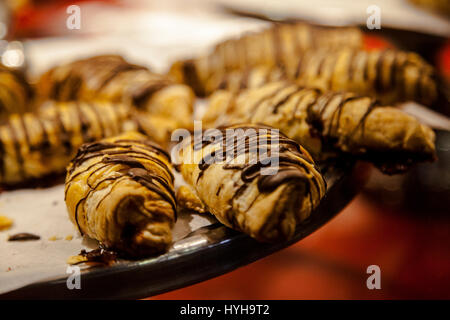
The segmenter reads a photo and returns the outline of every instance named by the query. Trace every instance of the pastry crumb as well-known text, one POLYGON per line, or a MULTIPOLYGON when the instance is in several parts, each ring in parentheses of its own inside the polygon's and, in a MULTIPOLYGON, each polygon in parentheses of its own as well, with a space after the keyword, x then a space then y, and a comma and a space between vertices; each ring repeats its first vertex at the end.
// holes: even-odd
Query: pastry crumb
POLYGON ((86 256, 80 255, 76 255, 74 256, 70 256, 67 261, 67 264, 72 265, 73 265, 88 261, 88 258, 86 256))
POLYGON ((50 241, 55 241, 63 239, 61 237, 53 236, 48 239, 50 241))
POLYGON ((73 235, 69 235, 65 237, 65 240, 70 241, 73 239, 73 235))
POLYGON ((13 220, 5 216, 0 216, 0 230, 5 230, 9 229, 12 225, 13 224, 13 220))

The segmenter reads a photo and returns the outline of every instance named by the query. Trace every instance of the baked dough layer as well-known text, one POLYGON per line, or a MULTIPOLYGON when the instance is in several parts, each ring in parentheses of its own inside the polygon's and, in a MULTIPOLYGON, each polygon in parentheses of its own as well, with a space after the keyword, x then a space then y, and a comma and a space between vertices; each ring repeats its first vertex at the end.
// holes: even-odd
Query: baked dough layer
POLYGON ((334 50, 344 47, 353 48, 360 48, 362 44, 362 32, 357 28, 329 28, 314 26, 304 23, 295 23, 291 24, 276 24, 259 32, 248 33, 236 39, 228 39, 217 44, 211 53, 191 59, 176 62, 172 65, 169 74, 181 83, 185 83, 192 87, 198 96, 202 96, 210 93, 204 85, 211 76, 228 72, 232 70, 246 68, 261 65, 273 66, 282 65, 289 61, 295 60, 299 54, 307 50, 318 48, 326 48, 334 50))
POLYGON ((250 124, 219 128, 223 138, 212 141, 208 138, 201 143, 188 142, 182 150, 180 170, 187 183, 191 185, 208 210, 223 224, 236 230, 241 231, 260 241, 269 242, 286 240, 292 237, 298 224, 309 216, 325 194, 326 185, 322 176, 308 152, 295 142, 275 132, 272 128, 250 124), (279 162, 270 167, 267 160, 277 158, 279 162), (227 160, 224 150, 235 150, 227 160), (221 153, 223 158, 218 157, 212 162, 208 162, 209 156, 217 157, 221 153), (234 130, 235 136, 225 134, 230 130, 234 130), (257 144, 259 148, 254 149, 250 146, 257 144), (260 148, 266 148, 266 154, 260 148))
POLYGON ((42 102, 49 99, 60 101, 67 101, 80 100, 87 101, 103 99, 115 102, 121 102, 147 112, 152 116, 163 117, 174 123, 175 128, 179 127, 188 128, 192 126, 192 118, 194 98, 194 94, 188 86, 177 83, 165 76, 154 73, 142 66, 131 64, 118 55, 102 55, 80 60, 54 67, 42 75, 37 84, 38 93, 42 102))
POLYGON ((348 48, 330 50, 322 49, 309 50, 298 54, 294 58, 276 66, 262 65, 224 72, 218 71, 209 76, 203 83, 204 90, 208 95, 218 89, 224 89, 236 92, 246 88, 255 88, 272 81, 281 80, 291 80, 302 86, 313 87, 325 91, 348 91, 377 98, 382 104, 389 104, 407 101, 414 101, 427 105, 431 105, 438 99, 438 91, 435 71, 433 67, 415 53, 393 49, 368 51, 348 48))
POLYGON ((38 113, 12 114, 4 124, 0 126, 0 184, 12 185, 56 173, 62 173, 82 143, 94 141, 130 130, 135 130, 140 128, 131 109, 123 104, 113 104, 109 102, 95 101, 97 102, 51 102, 44 105, 38 113))
POLYGON ((171 243, 172 228, 176 218, 176 203, 169 155, 158 145, 149 141, 145 136, 135 132, 129 132, 122 135, 83 145, 67 169, 67 173, 65 189, 65 199, 71 221, 75 224, 81 233, 99 241, 102 245, 115 250, 124 255, 134 257, 141 257, 165 251, 171 243))
POLYGON ((203 124, 213 128, 219 125, 247 122, 268 125, 279 129, 285 134, 307 148, 315 156, 320 157, 325 146, 331 146, 337 150, 359 156, 375 163, 386 173, 394 173, 403 171, 413 162, 435 159, 434 132, 427 126, 420 123, 413 117, 396 108, 380 106, 375 99, 344 92, 332 92, 322 93, 319 89, 304 88, 290 82, 280 81, 267 84, 258 88, 245 90, 238 94, 226 91, 217 91, 210 99, 210 105, 203 119, 203 124))
POLYGON ((21 114, 33 110, 33 90, 26 80, 24 75, 21 71, 8 68, 0 64, 0 122, 3 122, 9 115, 17 113, 21 114))

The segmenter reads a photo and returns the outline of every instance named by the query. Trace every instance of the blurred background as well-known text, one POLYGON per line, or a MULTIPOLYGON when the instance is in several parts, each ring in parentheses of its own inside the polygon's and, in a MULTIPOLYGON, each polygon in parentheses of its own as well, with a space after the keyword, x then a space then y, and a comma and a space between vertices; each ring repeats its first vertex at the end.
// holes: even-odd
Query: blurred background
MULTIPOLYGON (((366 32, 365 43, 367 49, 393 47, 416 51, 436 67, 439 73, 442 93, 448 101, 434 107, 436 111, 449 116, 448 91, 450 80, 450 0, 345 1, 316 0, 313 7, 309 1, 212 1, 204 0, 154 1, 108 0, 100 1, 0 0, 0 54, 2 63, 11 67, 26 69, 32 77, 54 65, 75 58, 104 53, 118 53, 133 62, 145 65, 156 71, 164 72, 175 59, 195 55, 208 49, 216 42, 249 30, 256 30, 273 21, 302 20, 324 25, 359 25, 366 32), (381 9, 381 30, 368 30, 365 26, 368 4, 377 4, 381 9), (68 29, 66 23, 68 16, 67 7, 77 4, 81 10, 81 29, 68 29)), ((312 235, 288 248, 252 264, 211 280, 160 295, 150 299, 377 299, 399 298, 406 299, 450 298, 450 131, 438 131, 437 136, 438 162, 418 166, 406 175, 387 177, 370 167, 367 172, 367 184, 359 195, 334 219, 312 235), (378 265, 381 269, 381 290, 368 290, 366 285, 368 265, 378 265)))

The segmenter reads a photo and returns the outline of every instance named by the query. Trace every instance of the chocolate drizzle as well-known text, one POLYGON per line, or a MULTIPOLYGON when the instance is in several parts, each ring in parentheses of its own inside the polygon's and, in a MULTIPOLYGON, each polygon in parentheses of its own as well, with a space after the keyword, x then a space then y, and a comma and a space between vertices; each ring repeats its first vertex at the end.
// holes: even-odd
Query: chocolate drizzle
POLYGON ((86 259, 84 261, 84 259, 74 264, 87 263, 97 263, 106 265, 110 265, 117 261, 117 253, 103 248, 99 248, 89 251, 85 251, 87 250, 82 249, 79 255, 80 256, 86 259))
POLYGON ((204 87, 199 77, 197 70, 196 64, 194 60, 187 60, 182 63, 182 69, 184 76, 184 81, 190 85, 198 96, 205 96, 204 87))
POLYGON ((33 103, 31 103, 34 93, 34 91, 30 85, 26 80, 25 75, 20 71, 8 68, 0 64, 0 86, 1 90, 0 97, 0 116, 2 120, 10 114, 15 113, 23 114, 24 113, 32 110, 33 103))
POLYGON ((194 153, 201 152, 205 156, 198 162, 195 170, 182 170, 183 174, 191 182, 199 197, 210 211, 223 223, 232 228, 245 232, 256 238, 271 241, 291 236, 292 229, 288 230, 283 226, 286 212, 293 215, 294 225, 301 220, 300 216, 311 211, 325 194, 326 186, 325 181, 308 153, 294 141, 279 133, 272 128, 262 125, 240 124, 231 126, 217 128, 221 133, 206 131, 203 136, 202 142, 191 142, 190 148, 194 149, 194 153), (246 214, 257 207, 258 211, 253 211, 252 215, 258 214, 264 210, 264 214, 255 227, 253 217, 246 214), (277 192, 278 199, 274 202, 268 200, 273 192, 277 192), (214 174, 221 172, 219 180, 214 174), (215 139, 211 141, 209 134, 214 135, 215 139))
MULTIPOLYGON (((249 85, 247 69, 262 65, 287 70, 295 69, 288 65, 294 59, 301 57, 309 50, 323 48, 335 50, 341 47, 359 48, 361 44, 360 31, 355 28, 341 28, 337 30, 324 29, 302 23, 287 24, 283 23, 274 23, 271 27, 260 32, 248 32, 237 38, 231 38, 217 44, 210 54, 193 59, 186 60, 174 65, 176 72, 181 73, 184 82, 193 88, 197 95, 204 96, 219 88, 228 89, 236 83, 236 89, 243 89, 249 85), (235 77, 228 77, 229 71, 240 70, 245 72, 235 77), (231 81, 237 78, 237 82, 231 81)), ((269 76, 270 72, 264 75, 269 76)), ((300 63, 296 66, 300 67, 300 63)))
POLYGON ((90 58, 77 61, 51 69, 41 81, 45 87, 49 87, 47 97, 58 101, 73 101, 80 100, 89 101, 99 97, 114 101, 130 101, 135 107, 146 107, 146 104, 155 92, 174 83, 169 78, 156 75, 145 67, 129 63, 121 57, 116 55, 101 55, 90 58), (134 82, 135 75, 138 75, 139 80, 134 82))
POLYGON ((134 106, 139 107, 137 108, 145 109, 147 103, 157 91, 161 90, 173 83, 168 80, 164 80, 158 79, 160 80, 150 81, 140 88, 135 89, 131 95, 132 100, 134 106))
MULTIPOLYGON (((339 137, 339 130, 341 126, 341 117, 343 109, 351 102, 357 100, 361 100, 360 107, 367 109, 359 120, 358 124, 352 132, 346 134, 342 141, 347 144, 360 129, 364 135, 365 122, 370 114, 380 103, 375 99, 370 99, 368 102, 366 97, 340 92, 333 92, 321 93, 319 89, 303 88, 298 86, 293 90, 287 90, 289 84, 279 86, 275 91, 268 91, 268 93, 259 98, 254 104, 250 105, 247 112, 250 122, 254 122, 254 116, 262 107, 272 111, 271 114, 276 114, 281 109, 290 104, 294 97, 298 97, 291 114, 293 120, 300 106, 306 113, 306 121, 310 128, 310 132, 312 136, 319 136, 325 144, 333 144, 339 137), (272 103, 263 104, 272 98, 277 97, 278 102, 272 101, 272 103), (307 103, 305 99, 307 95, 311 95, 311 99, 307 103), (280 95, 284 89, 286 93, 280 95)), ((343 145, 337 145, 340 149, 343 145)), ((264 115, 269 112, 263 112, 264 115)))
MULTIPOLYGON (((273 49, 273 58, 276 70, 286 76, 289 80, 298 82, 303 85, 318 86, 322 91, 335 90, 344 90, 377 97, 381 99, 385 97, 387 103, 408 100, 413 100, 427 104, 436 99, 436 83, 432 69, 426 62, 409 57, 410 53, 390 49, 379 52, 368 52, 357 49, 334 51, 328 51, 323 49, 303 51, 295 55, 296 62, 293 69, 283 58, 286 54, 282 52, 283 46, 277 49, 273 49), (405 90, 408 83, 413 90, 405 90)), ((246 66, 241 69, 239 90, 250 87, 247 79, 254 73, 260 77, 258 67, 252 70, 246 66)), ((228 73, 224 74, 220 83, 220 89, 230 89, 232 84, 228 73)), ((272 44, 279 36, 276 26, 271 33, 272 44)), ((266 84, 270 81, 270 77, 263 77, 259 80, 266 84)))
MULTIPOLYGON (((156 155, 160 155, 167 157, 167 161, 170 162, 168 154, 160 147, 144 140, 118 139, 112 142, 95 142, 83 145, 79 150, 72 162, 71 168, 69 170, 69 178, 66 182, 66 196, 72 182, 81 174, 90 173, 87 177, 86 182, 90 189, 86 195, 77 202, 75 209, 75 221, 80 233, 84 234, 78 220, 79 207, 89 196, 93 192, 105 182, 115 183, 122 179, 132 179, 147 189, 153 192, 170 204, 176 219, 176 202, 173 187, 174 178, 168 165, 156 155), (122 167, 115 170, 114 174, 106 176, 102 180, 97 173, 104 169, 118 164, 122 167), (100 158, 83 169, 79 169, 84 162, 96 158, 100 158), (92 185, 90 181, 95 176, 97 180, 95 185, 92 185), (146 166, 147 163, 151 163, 151 166, 146 166)), ((100 200, 97 206, 107 197, 111 193, 107 193, 100 200)))
MULTIPOLYGON (((271 192, 281 185, 289 181, 298 181, 306 185, 309 193, 311 193, 309 179, 313 180, 316 178, 308 178, 309 170, 318 170, 311 159, 299 145, 294 141, 281 134, 276 138, 269 130, 273 128, 262 126, 235 126, 231 127, 222 127, 218 129, 222 131, 223 140, 211 142, 209 138, 202 142, 201 148, 211 144, 216 145, 217 143, 222 150, 220 155, 213 152, 203 157, 198 164, 199 172, 197 179, 197 183, 203 176, 205 171, 213 164, 220 163, 224 170, 236 170, 240 171, 240 177, 243 183, 236 191, 232 199, 238 198, 245 190, 254 179, 258 179, 257 185, 260 192, 266 193, 271 192), (230 128, 241 129, 245 130, 250 129, 254 129, 241 136, 237 136, 227 137, 226 132, 230 128), (278 165, 274 168, 277 172, 272 175, 261 175, 261 169, 265 168, 274 163, 278 165), (246 155, 245 163, 234 164, 232 161, 242 154, 246 155), (266 139, 260 139, 263 133, 267 135, 266 139), (232 155, 231 159, 226 159, 226 155, 232 155), (258 156, 258 158, 251 160, 251 156, 258 156)), ((318 187, 317 181, 314 185, 318 187)))

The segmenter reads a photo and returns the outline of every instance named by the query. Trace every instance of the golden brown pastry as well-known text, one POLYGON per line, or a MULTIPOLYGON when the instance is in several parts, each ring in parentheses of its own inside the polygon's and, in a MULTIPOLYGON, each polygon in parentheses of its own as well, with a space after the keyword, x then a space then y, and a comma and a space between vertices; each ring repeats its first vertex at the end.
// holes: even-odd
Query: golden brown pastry
POLYGON ((295 142, 269 127, 254 125, 238 125, 216 129, 212 133, 205 132, 201 142, 188 141, 181 150, 180 170, 186 182, 191 185, 208 210, 224 225, 243 232, 260 241, 279 241, 289 239, 293 236, 297 224, 309 217, 313 209, 318 205, 326 190, 325 181, 307 151, 295 142))
POLYGON ((356 28, 329 28, 314 26, 303 23, 295 23, 293 24, 276 24, 269 28, 259 32, 245 34, 239 38, 226 40, 218 44, 210 54, 187 60, 175 62, 171 68, 169 74, 180 82, 185 83, 192 87, 198 96, 202 96, 211 92, 205 91, 204 85, 213 74, 220 74, 235 69, 242 69, 259 65, 276 66, 297 58, 300 53, 313 48, 322 48, 337 49, 342 47, 357 48, 362 47, 362 32, 356 28))
POLYGON ((295 59, 275 68, 264 66, 224 73, 213 74, 204 84, 205 92, 210 93, 218 89, 226 89, 232 91, 237 91, 247 88, 258 87, 266 83, 278 80, 289 79, 303 86, 319 88, 324 91, 348 91, 363 95, 375 97, 383 104, 390 104, 410 100, 427 105, 431 105, 436 101, 438 96, 437 85, 434 68, 423 60, 420 56, 415 53, 397 50, 371 51, 352 49, 344 49, 331 51, 320 49, 318 50, 310 50, 298 55, 295 59))
POLYGON ((169 118, 168 120, 177 122, 177 127, 191 128, 192 124, 191 118, 193 110, 194 96, 190 88, 176 83, 165 76, 153 73, 144 67, 128 63, 122 57, 115 55, 103 55, 89 58, 58 66, 44 73, 37 84, 37 88, 42 101, 49 99, 60 101, 82 100, 86 101, 104 99, 116 102, 122 102, 148 112, 152 115, 169 118))
POLYGON ((71 221, 75 224, 81 233, 99 241, 105 247, 116 250, 124 255, 132 257, 141 257, 165 251, 171 243, 172 228, 176 218, 176 203, 169 155, 158 145, 149 141, 145 136, 135 132, 129 132, 122 135, 83 145, 80 149, 68 168, 65 187, 65 199, 71 221))
POLYGON ((33 93, 31 87, 27 82, 24 75, 19 71, 10 69, 0 64, 0 121, 4 121, 10 114, 19 113, 24 113, 32 110, 32 101, 33 93))
POLYGON ((97 102, 66 102, 50 103, 41 109, 39 114, 28 113, 11 115, 6 123, 0 126, 0 184, 11 185, 42 177, 55 173, 62 173, 80 146, 84 143, 98 140, 106 137, 113 136, 128 130, 135 130, 139 128, 129 107, 122 104, 114 104, 99 101, 97 102))
POLYGON ((409 165, 418 161, 431 160, 435 158, 434 132, 428 127, 419 123, 415 118, 396 108, 380 106, 374 99, 345 92, 334 92, 322 93, 317 89, 304 88, 291 83, 281 81, 267 84, 259 88, 245 90, 238 95, 225 91, 219 91, 210 98, 210 106, 203 118, 203 124, 212 127, 219 125, 244 122, 259 123, 277 128, 289 137, 304 146, 316 156, 320 156, 325 146, 330 146, 343 152, 353 154, 371 161, 380 167, 386 173, 402 172, 409 165))
POLYGON ((410 0, 408 1, 412 3, 423 9, 439 14, 446 16, 448 18, 450 18, 450 2, 447 0, 410 0))
POLYGON ((204 204, 190 186, 182 185, 177 189, 176 196, 179 210, 184 210, 188 212, 202 213, 206 213, 207 210, 204 204))

